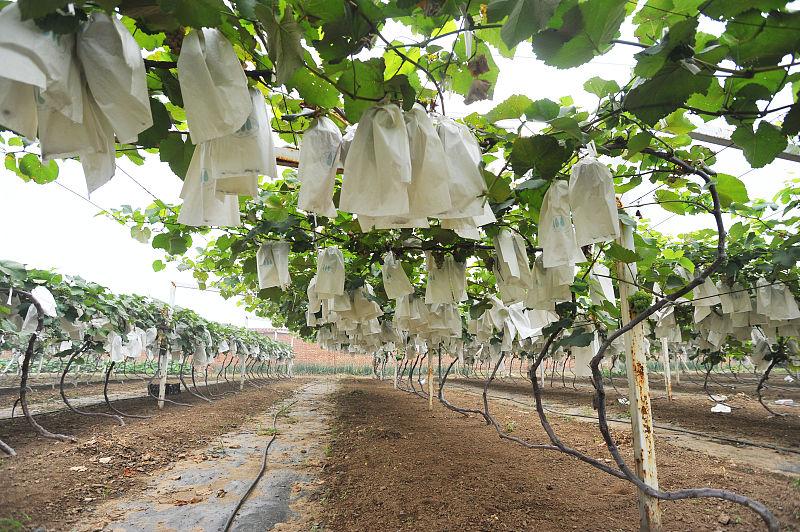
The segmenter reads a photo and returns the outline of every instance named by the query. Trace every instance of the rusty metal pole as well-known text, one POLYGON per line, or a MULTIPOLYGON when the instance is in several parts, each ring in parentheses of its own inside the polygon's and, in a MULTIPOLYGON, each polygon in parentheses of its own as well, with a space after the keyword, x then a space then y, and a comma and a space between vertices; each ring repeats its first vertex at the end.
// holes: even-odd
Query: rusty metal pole
MULTIPOLYGON (((658 489, 658 484, 651 403, 644 342, 645 337, 643 324, 639 324, 624 336, 629 393, 633 446, 636 471, 640 479, 648 485, 658 489)), ((616 262, 616 272, 619 282, 621 319, 623 327, 629 323, 633 314, 629 304, 629 298, 635 291, 636 265, 616 262)), ((644 532, 656 532, 661 530, 661 516, 658 500, 645 494, 640 489, 639 494, 640 530, 644 532)), ((634 249, 632 228, 621 223, 621 236, 616 242, 627 249, 634 249)))
POLYGON ((669 341, 665 338, 661 338, 661 347, 664 370, 665 385, 668 398, 671 402, 673 398, 672 394, 671 381, 671 369, 669 355, 669 341))

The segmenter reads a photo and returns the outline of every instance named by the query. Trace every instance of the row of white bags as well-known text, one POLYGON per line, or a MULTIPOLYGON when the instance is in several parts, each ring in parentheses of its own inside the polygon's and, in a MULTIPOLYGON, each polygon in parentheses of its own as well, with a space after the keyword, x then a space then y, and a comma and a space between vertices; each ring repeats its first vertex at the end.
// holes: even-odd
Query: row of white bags
POLYGON ((139 134, 153 125, 143 61, 138 44, 118 19, 101 12, 92 13, 76 34, 55 35, 41 29, 31 20, 22 21, 18 5, 13 2, 0 11, 0 125, 31 139, 39 138, 42 156, 45 162, 55 158, 80 157, 89 191, 93 191, 111 179, 115 172, 115 136, 123 143, 135 142, 139 134))
POLYGON ((594 157, 586 157, 573 166, 569 183, 562 181, 554 181, 544 196, 538 226, 538 238, 543 251, 544 266, 548 268, 575 264, 586 260, 580 248, 593 243, 617 239, 620 234, 618 213, 612 176, 610 170, 594 157))
POLYGON ((337 167, 341 160, 345 166, 339 210, 356 213, 363 231, 377 228, 428 227, 427 218, 455 220, 453 229, 468 231, 493 220, 493 214, 486 212, 484 197, 486 186, 480 170, 481 152, 476 140, 467 127, 444 117, 437 118, 436 124, 418 104, 405 113, 395 104, 381 104, 367 110, 363 115, 350 143, 329 118, 321 117, 303 134, 298 175, 301 185, 299 208, 328 217, 336 217, 336 209, 332 201, 337 167))

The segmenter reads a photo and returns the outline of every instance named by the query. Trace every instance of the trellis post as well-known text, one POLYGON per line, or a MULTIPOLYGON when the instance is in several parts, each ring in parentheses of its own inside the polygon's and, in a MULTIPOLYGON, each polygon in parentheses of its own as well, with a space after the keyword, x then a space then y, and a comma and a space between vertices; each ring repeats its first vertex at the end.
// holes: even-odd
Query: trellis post
POLYGON ((669 402, 673 399, 672 395, 671 382, 671 369, 669 355, 669 341, 665 338, 661 339, 662 354, 664 370, 665 385, 668 398, 669 402))
MULTIPOLYGON (((640 323, 624 336, 629 394, 633 447, 636 473, 643 482, 654 488, 658 488, 658 483, 651 403, 644 341, 645 337, 643 323, 640 323)), ((629 296, 633 294, 636 280, 636 264, 632 263, 616 262, 616 272, 619 283, 621 319, 623 328, 629 323, 634 315, 629 303, 629 296)), ((658 500, 639 490, 640 531, 659 531, 661 527, 661 516, 658 500)), ((632 227, 621 223, 621 236, 616 242, 627 249, 634 249, 632 227)))
POLYGON ((433 383, 433 370, 432 355, 434 351, 430 350, 427 357, 427 379, 429 410, 433 409, 433 393, 434 388, 433 383))
MULTIPOLYGON (((167 363, 168 365, 167 354, 168 350, 166 344, 166 338, 161 338, 159 343, 162 344, 159 353, 159 363, 158 363, 160 375, 158 401, 158 408, 163 410, 165 402, 165 397, 167 378, 167 363)), ((169 308, 167 312, 167 317, 171 317, 172 309, 175 304, 177 286, 175 282, 171 280, 170 285, 169 308)))

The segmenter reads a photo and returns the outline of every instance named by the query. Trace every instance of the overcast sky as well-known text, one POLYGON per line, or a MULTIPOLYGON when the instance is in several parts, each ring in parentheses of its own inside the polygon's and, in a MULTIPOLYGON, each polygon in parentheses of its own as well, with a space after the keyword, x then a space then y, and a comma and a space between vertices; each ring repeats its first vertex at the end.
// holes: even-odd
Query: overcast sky
MULTIPOLYGON (((132 239, 127 228, 108 218, 97 215, 97 207, 66 189, 85 197, 87 193, 80 165, 73 160, 62 163, 57 183, 42 185, 24 182, 0 166, 0 209, 5 227, 0 232, 0 258, 18 261, 34 267, 51 268, 63 273, 77 275, 106 286, 117 292, 136 293, 168 301, 170 283, 174 281, 180 286, 196 286, 190 272, 180 272, 171 266, 157 273, 152 270, 152 261, 163 257, 162 253, 132 239)), ((534 58, 529 45, 524 43, 519 46, 514 61, 495 56, 500 72, 493 100, 465 106, 460 96, 447 97, 447 113, 456 118, 475 111, 484 113, 512 94, 524 94, 533 99, 573 96, 577 105, 593 110, 598 98, 583 91, 582 82, 594 76, 617 80, 621 85, 629 80, 635 49, 619 44, 609 53, 579 68, 564 70, 550 68, 534 58)), ((779 160, 760 170, 750 170, 740 151, 730 147, 719 154, 715 170, 742 177, 751 197, 771 199, 787 180, 799 177, 800 164, 779 160)), ((217 293, 178 287, 175 303, 195 310, 207 318, 223 322, 245 325, 248 315, 234 300, 224 300, 217 293)), ((170 203, 178 203, 181 181, 157 158, 149 156, 144 166, 136 166, 125 158, 118 159, 118 165, 160 199, 170 203)), ((146 207, 154 198, 119 170, 114 179, 93 194, 91 200, 105 209, 126 204, 136 207, 146 207)), ((714 225, 710 216, 676 217, 656 206, 642 209, 643 214, 659 225, 658 230, 673 234, 714 225)), ((647 183, 625 195, 624 204, 644 195, 640 202, 646 202, 650 197, 647 193, 654 186, 647 183)), ((398 31, 396 26, 387 28, 386 35, 406 41, 410 37, 398 31)), ((249 326, 262 326, 268 323, 250 315, 249 326)))

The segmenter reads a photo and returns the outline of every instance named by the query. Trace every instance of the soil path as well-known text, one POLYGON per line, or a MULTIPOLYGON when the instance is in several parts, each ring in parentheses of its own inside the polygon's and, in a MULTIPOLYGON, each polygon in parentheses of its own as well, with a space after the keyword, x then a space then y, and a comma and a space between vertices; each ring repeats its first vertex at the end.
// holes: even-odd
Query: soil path
POLYGON ((336 388, 334 381, 322 380, 303 386, 292 395, 232 432, 219 436, 212 445, 174 463, 169 469, 158 472, 142 492, 118 499, 98 509, 100 521, 87 528, 115 531, 221 531, 239 500, 259 473, 265 447, 275 435, 274 441, 269 448, 265 473, 235 519, 231 531, 274 530, 281 523, 284 529, 309 530, 314 526, 313 503, 305 496, 317 489, 318 474, 324 459, 329 420, 326 408, 322 408, 325 398, 336 388))
MULTIPOLYGON (((631 531, 639 529, 635 491, 630 483, 616 479, 559 452, 527 449, 502 439, 477 416, 463 417, 436 403, 430 412, 425 399, 393 389, 391 383, 362 380, 344 381, 334 399, 336 411, 330 467, 325 470, 326 529, 335 531, 396 530, 410 531, 535 530, 542 532, 573 530, 631 531)), ((667 489, 706 486, 731 489, 764 502, 782 522, 783 530, 800 530, 800 488, 788 477, 660 440, 656 441, 660 484, 667 489)), ((760 519, 745 508, 714 499, 661 503, 666 531, 749 531, 765 529, 760 519)), ((549 443, 535 415, 527 408, 493 399, 489 407, 502 427, 533 443, 549 443)), ((611 463, 597 428, 567 417, 550 416, 555 431, 572 447, 611 463)), ((450 389, 446 397, 460 406, 479 408, 480 402, 476 394, 450 389)), ((616 424, 612 430, 630 464, 632 452, 629 430, 616 424)))
MULTIPOLYGON (((15 458, 0 458, 0 530, 32 530, 40 527, 49 531, 64 530, 99 522, 95 515, 99 506, 118 498, 135 497, 153 477, 173 468, 180 460, 216 461, 223 453, 199 451, 219 446, 219 438, 250 422, 253 417, 270 411, 273 404, 290 396, 291 391, 307 384, 308 379, 252 382, 240 393, 237 387, 220 386, 214 401, 209 403, 182 393, 179 400, 193 404, 192 408, 169 405, 162 411, 157 410, 153 399, 145 398, 117 401, 114 406, 127 413, 151 417, 144 419, 126 418, 126 426, 118 426, 115 421, 104 418, 80 416, 65 410, 37 417, 39 422, 52 431, 75 435, 79 440, 77 444, 66 444, 37 437, 24 419, 0 420, 0 438, 12 445, 18 453, 15 458)), ((254 445, 264 440, 264 436, 257 436, 254 445)))
MULTIPOLYGON (((800 447, 795 446, 793 438, 782 447, 767 441, 745 440, 739 434, 727 434, 705 429, 703 433, 694 433, 684 432, 684 427, 672 423, 662 422, 657 424, 655 434, 657 438, 685 448, 707 453, 716 457, 728 459, 777 473, 784 474, 800 478, 800 447), (732 441, 727 441, 723 438, 748 442, 753 445, 738 445, 732 441)), ((564 403, 547 400, 544 404, 545 409, 549 415, 574 418, 578 421, 597 426, 597 416, 591 405, 575 406, 576 403, 564 403)), ((512 392, 490 388, 488 394, 491 399, 503 401, 510 406, 526 410, 532 415, 535 413, 535 403, 531 392, 512 392)), ((467 393, 477 395, 482 394, 482 384, 471 382, 467 384, 447 384, 447 388, 455 387, 467 393)), ((626 428, 630 426, 630 418, 609 418, 611 426, 626 428)), ((618 414, 627 414, 623 411, 618 414)), ((656 406, 654 412, 660 407, 656 406)))

